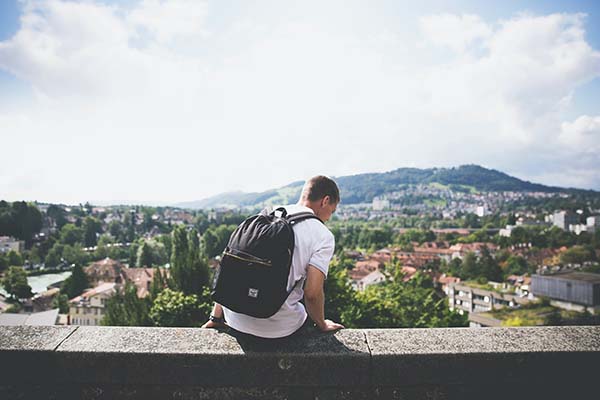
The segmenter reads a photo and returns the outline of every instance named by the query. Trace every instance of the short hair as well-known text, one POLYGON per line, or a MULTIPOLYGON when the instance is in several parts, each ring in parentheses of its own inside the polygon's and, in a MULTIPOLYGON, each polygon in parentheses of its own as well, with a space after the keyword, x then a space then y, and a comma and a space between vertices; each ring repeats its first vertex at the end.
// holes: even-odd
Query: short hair
POLYGON ((330 197, 332 201, 336 204, 340 202, 340 196, 338 187, 334 180, 326 176, 319 175, 311 178, 305 182, 301 195, 301 200, 317 201, 320 200, 326 196, 330 197))

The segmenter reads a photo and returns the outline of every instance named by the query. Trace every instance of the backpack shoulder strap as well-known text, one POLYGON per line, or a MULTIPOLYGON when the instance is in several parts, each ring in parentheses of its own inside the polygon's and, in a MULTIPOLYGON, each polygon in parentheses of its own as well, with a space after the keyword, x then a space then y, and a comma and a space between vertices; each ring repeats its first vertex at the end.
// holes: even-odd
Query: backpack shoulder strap
POLYGON ((308 212, 301 212, 287 216, 287 220, 292 226, 302 221, 309 219, 316 219, 320 221, 320 222, 324 222, 314 214, 310 212, 306 211, 308 212))

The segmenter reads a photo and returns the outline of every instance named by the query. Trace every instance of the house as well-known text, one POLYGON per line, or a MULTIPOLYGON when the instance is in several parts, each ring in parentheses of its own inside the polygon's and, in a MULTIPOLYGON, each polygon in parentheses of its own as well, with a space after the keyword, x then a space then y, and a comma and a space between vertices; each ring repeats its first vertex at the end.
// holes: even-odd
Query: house
MULTIPOLYGON (((352 282, 352 287, 356 290, 362 291, 371 284, 382 282, 381 271, 383 268, 383 263, 376 260, 368 260, 366 261, 358 261, 353 269, 349 271, 349 276, 352 282), (376 274, 369 276, 374 273, 376 274)), ((385 280, 384 276, 383 280, 385 280)))
POLYGON ((21 314, 7 313, 0 314, 0 326, 8 326, 31 325, 39 326, 48 325, 55 325, 58 320, 58 315, 59 309, 55 309, 46 311, 34 313, 21 314))
POLYGON ((520 296, 525 297, 530 295, 531 277, 523 275, 524 276, 515 275, 511 275, 506 278, 507 282, 511 284, 514 288, 516 294, 520 296))
POLYGON ((344 252, 344 256, 351 259, 355 260, 360 261, 364 260, 365 258, 363 253, 359 251, 349 250, 345 250, 344 252))
POLYGON ((417 271, 417 268, 409 266, 403 266, 402 268, 401 266, 401 271, 404 275, 402 281, 405 282, 409 281, 415 275, 417 271))
POLYGON ((99 325, 105 313, 106 303, 108 299, 116 294, 120 286, 113 282, 111 283, 103 283, 96 287, 85 292, 81 295, 74 298, 69 301, 68 325, 99 325))
POLYGON ((527 303, 531 300, 524 298, 512 293, 503 292, 475 286, 472 284, 468 284, 461 282, 449 284, 448 293, 449 308, 452 310, 456 309, 461 315, 465 312, 471 313, 474 312, 484 312, 493 310, 502 307, 509 307, 514 308, 527 303))
POLYGON ((19 253, 24 249, 24 242, 14 238, 6 236, 0 236, 0 253, 8 253, 12 251, 19 253))
POLYGON ((47 290, 36 294, 32 298, 26 299, 23 305, 24 310, 30 312, 37 312, 46 311, 52 309, 52 303, 55 297, 59 295, 60 289, 58 288, 51 288, 47 290))
POLYGON ((373 259, 379 262, 384 263, 389 263, 392 259, 392 252, 388 249, 386 248, 378 250, 371 255, 371 259, 373 259))
POLYGON ((446 260, 447 262, 451 261, 454 251, 450 249, 449 242, 443 242, 439 243, 435 242, 426 242, 420 245, 417 243, 413 245, 413 252, 420 255, 427 256, 431 256, 446 260))
POLYGON ((447 274, 443 274, 436 279, 434 279, 434 282, 437 282, 438 285, 441 286, 441 289, 447 296, 449 292, 449 286, 452 284, 459 283, 461 278, 450 276, 445 275, 447 274))
POLYGON ((352 286, 354 290, 363 291, 369 286, 383 282, 386 280, 386 276, 379 270, 377 270, 370 272, 361 278, 355 279, 352 280, 352 286))
MULTIPOLYGON (((122 271, 124 274, 125 280, 130 282, 134 284, 137 288, 137 294, 138 298, 145 298, 149 293, 152 281, 154 277, 154 272, 155 272, 153 268, 123 268, 122 271)), ((169 272, 161 268, 161 271, 166 280, 168 273, 169 272)))
POLYGON ((122 269, 125 267, 118 261, 108 258, 95 262, 84 268, 84 271, 88 277, 91 285, 97 285, 108 282, 117 283, 123 283, 122 269))
POLYGON ((452 259, 458 258, 462 259, 467 253, 474 253, 477 255, 479 255, 485 246, 491 253, 496 253, 498 246, 493 243, 473 242, 475 243, 459 243, 449 247, 452 252, 452 259))

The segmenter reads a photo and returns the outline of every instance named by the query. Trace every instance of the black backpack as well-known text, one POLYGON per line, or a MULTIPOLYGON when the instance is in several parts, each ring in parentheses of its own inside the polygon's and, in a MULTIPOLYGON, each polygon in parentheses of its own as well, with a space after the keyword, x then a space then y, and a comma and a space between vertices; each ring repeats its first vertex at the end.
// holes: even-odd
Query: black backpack
POLYGON ((281 207, 271 212, 267 209, 243 221, 232 234, 222 256, 213 281, 212 300, 235 312, 259 318, 268 318, 276 313, 299 282, 297 280, 291 291, 287 292, 287 284, 292 262, 294 243, 293 225, 308 219, 320 219, 311 212, 304 212, 288 215, 286 209, 281 207))

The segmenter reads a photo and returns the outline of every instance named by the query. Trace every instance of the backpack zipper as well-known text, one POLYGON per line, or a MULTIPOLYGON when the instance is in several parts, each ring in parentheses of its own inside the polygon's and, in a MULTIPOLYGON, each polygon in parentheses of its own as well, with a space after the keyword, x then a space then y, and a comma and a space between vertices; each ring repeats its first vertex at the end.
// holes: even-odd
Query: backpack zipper
POLYGON ((230 252, 225 251, 223 254, 244 261, 254 263, 256 263, 271 267, 272 266, 271 262, 254 257, 250 258, 242 257, 238 255, 233 254, 230 252))

